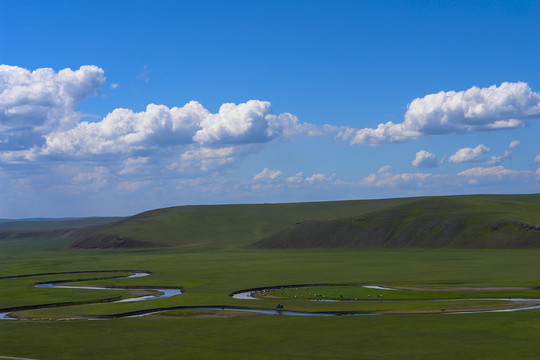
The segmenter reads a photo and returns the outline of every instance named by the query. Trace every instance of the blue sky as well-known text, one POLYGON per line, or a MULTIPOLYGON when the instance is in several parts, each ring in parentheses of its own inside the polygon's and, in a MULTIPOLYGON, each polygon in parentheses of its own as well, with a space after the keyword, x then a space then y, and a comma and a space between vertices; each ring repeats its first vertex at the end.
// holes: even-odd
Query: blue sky
POLYGON ((156 2, 118 1, 0 1, 0 82, 0 218, 127 215, 159 207, 194 204, 283 202, 483 193, 532 193, 540 190, 540 70, 540 4, 535 1, 363 2, 341 1, 162 1, 156 2))

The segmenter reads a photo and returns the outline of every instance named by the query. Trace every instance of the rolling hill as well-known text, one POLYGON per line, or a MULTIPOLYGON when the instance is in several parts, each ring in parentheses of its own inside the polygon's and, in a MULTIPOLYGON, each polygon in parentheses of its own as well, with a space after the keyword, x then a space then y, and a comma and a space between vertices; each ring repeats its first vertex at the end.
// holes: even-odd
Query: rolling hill
POLYGON ((526 195, 488 195, 433 197, 280 204, 191 206, 185 206, 153 210, 106 225, 85 234, 69 246, 75 249, 174 246, 217 245, 234 247, 281 248, 361 248, 386 247, 390 248, 413 247, 427 248, 442 247, 467 248, 501 248, 540 247, 540 194, 526 195))
POLYGON ((423 248, 540 248, 540 195, 527 195, 525 196, 469 196, 425 198, 397 206, 368 213, 358 217, 329 220, 316 220, 306 221, 290 226, 260 240, 252 246, 260 248, 331 248, 335 247, 368 248, 402 248, 406 247, 423 248))
POLYGON ((112 224, 86 236, 73 243, 70 247, 79 249, 92 248, 106 248, 152 246, 185 246, 215 244, 230 246, 247 246, 266 236, 305 219, 326 220, 353 216, 410 202, 412 198, 396 199, 347 201, 300 203, 278 204, 234 205, 184 206, 161 209, 145 212, 112 224))

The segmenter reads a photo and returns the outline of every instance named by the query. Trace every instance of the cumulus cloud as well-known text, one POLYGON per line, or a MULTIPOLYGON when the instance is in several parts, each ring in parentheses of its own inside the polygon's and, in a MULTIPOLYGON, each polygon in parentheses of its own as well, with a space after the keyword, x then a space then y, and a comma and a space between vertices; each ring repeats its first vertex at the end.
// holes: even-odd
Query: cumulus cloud
POLYGON ((420 151, 416 153, 416 156, 412 163, 413 166, 421 168, 430 168, 438 166, 439 164, 438 160, 435 154, 429 152, 424 150, 420 150, 420 151))
POLYGON ((151 104, 144 111, 136 113, 128 109, 116 109, 99 122, 82 122, 70 130, 51 133, 45 136, 46 144, 39 152, 43 155, 51 155, 60 154, 72 156, 79 156, 123 153, 128 154, 141 150, 147 150, 178 144, 188 144, 193 142, 192 138, 198 129, 201 119, 210 113, 198 103, 193 101, 180 108, 174 106, 171 110, 167 106, 151 104))
POLYGON ((504 159, 508 159, 511 158, 513 150, 514 149, 520 145, 520 141, 518 140, 513 140, 515 141, 511 141, 509 145, 507 150, 504 151, 504 155, 500 158, 504 159))
MULTIPOLYGON (((3 159, 16 158, 30 160, 45 156, 56 156, 64 158, 87 158, 106 155, 119 155, 127 157, 141 153, 153 153, 161 151, 173 152, 175 146, 184 145, 196 145, 195 152, 209 153, 211 147, 221 147, 226 148, 237 145, 262 144, 278 138, 286 138, 303 134, 309 135, 312 127, 307 124, 301 124, 295 116, 287 113, 275 115, 268 102, 252 100, 242 104, 224 104, 217 114, 212 114, 199 103, 193 100, 182 107, 167 108, 167 106, 151 104, 147 106, 146 110, 138 113, 128 109, 116 109, 99 122, 81 122, 69 130, 52 132, 44 135, 45 144, 40 147, 3 154, 3 159)), ((185 156, 190 157, 189 153, 185 156)))
POLYGON ((520 141, 518 140, 513 140, 515 141, 511 141, 509 145, 509 149, 513 149, 517 147, 518 145, 519 147, 520 141))
POLYGON ((535 161, 536 162, 540 163, 540 154, 538 154, 537 156, 536 154, 535 161))
POLYGON ((373 173, 366 177, 360 180, 359 184, 364 186, 385 187, 394 187, 400 184, 404 184, 408 183, 410 184, 414 183, 421 186, 423 182, 428 179, 441 176, 424 173, 408 173, 394 174, 392 171, 392 166, 387 165, 380 168, 377 173, 373 173))
POLYGON ((449 157, 449 162, 459 163, 464 162, 470 162, 477 161, 480 156, 490 151, 490 149, 482 144, 481 144, 473 148, 463 148, 459 150, 453 155, 449 157))
POLYGON ((505 176, 514 176, 522 174, 527 174, 532 172, 528 171, 524 171, 508 169, 502 166, 494 166, 492 167, 477 167, 465 170, 459 173, 458 175, 472 177, 495 177, 499 179, 505 176))
MULTIPOLYGON (((264 168, 261 172, 255 175, 252 179, 252 181, 262 182, 266 184, 266 185, 271 184, 278 187, 286 186, 294 188, 305 186, 329 184, 339 182, 336 178, 336 174, 329 175, 322 173, 317 173, 304 177, 303 172, 301 171, 290 177, 284 177, 282 171, 273 169, 264 168)), ((259 190, 261 186, 256 185, 259 190)))
POLYGON ((317 184, 333 180, 334 179, 336 174, 334 174, 331 176, 327 176, 326 174, 320 173, 316 173, 309 177, 306 177, 305 181, 309 184, 317 184))
POLYGON ((261 172, 255 175, 252 179, 253 180, 274 180, 282 175, 282 173, 280 170, 264 168, 261 172))
POLYGON ((300 172, 298 172, 293 176, 289 177, 286 179, 287 183, 292 185, 301 183, 303 179, 303 174, 300 170, 300 172))
POLYGON ((242 155, 244 149, 240 147, 236 147, 232 146, 216 148, 202 147, 193 146, 192 148, 181 154, 180 161, 174 163, 169 166, 170 169, 176 169, 186 173, 197 169, 205 172, 208 171, 215 170, 232 163, 236 160, 238 156, 242 155))
MULTIPOLYGON (((267 143, 302 136, 319 136, 335 134, 354 143, 374 145, 411 140, 420 136, 517 127, 522 126, 527 119, 538 117, 540 96, 523 83, 508 83, 483 89, 473 88, 463 92, 443 92, 412 100, 402 124, 386 123, 372 129, 362 129, 302 123, 291 113, 274 113, 269 101, 251 100, 238 104, 224 103, 215 114, 195 100, 178 107, 150 104, 142 111, 120 108, 115 109, 101 119, 83 119, 77 108, 87 97, 100 94, 105 78, 103 70, 96 66, 82 66, 77 70, 65 69, 57 72, 51 69, 28 70, 3 64, 0 68, 0 163, 11 170, 9 181, 24 185, 21 179, 27 175, 33 179, 29 187, 68 190, 74 193, 91 192, 128 193, 133 192, 153 194, 156 190, 167 194, 172 183, 187 196, 195 188, 207 194, 225 194, 233 188, 247 193, 251 188, 289 190, 330 188, 334 186, 403 187, 422 189, 439 182, 445 176, 422 173, 393 173, 391 166, 386 166, 358 182, 346 183, 336 178, 336 174, 315 173, 308 176, 300 172, 287 177, 280 170, 265 168, 250 179, 225 181, 231 172, 220 172, 231 167, 244 157, 258 151, 267 143)), ((482 177, 509 176, 520 172, 495 166, 491 168, 469 169, 451 178, 478 184, 482 177)), ((479 145, 475 148, 460 149, 450 160, 455 162, 476 161, 490 149, 479 145)), ((419 168, 430 168, 441 164, 435 154, 421 149, 411 164, 419 168)), ((487 163, 493 166, 508 157, 520 141, 513 140, 503 156, 493 156, 487 163)), ((17 185, 8 185, 10 197, 19 194, 12 191, 17 185)), ((140 78, 148 80, 149 68, 140 78)), ((118 89, 118 84, 112 83, 110 89, 118 89)), ((540 162, 540 155, 534 160, 540 162)))
POLYGON ((492 156, 490 160, 486 161, 485 164, 490 165, 495 165, 501 163, 503 159, 503 156, 492 156))
MULTIPOLYGON (((130 109, 117 108, 98 121, 81 121, 82 114, 76 112, 76 108, 83 99, 91 95, 98 95, 105 79, 103 70, 95 66, 84 66, 75 71, 66 69, 56 72, 51 69, 39 69, 33 72, 20 68, 3 65, 0 69, 0 163, 18 166, 32 162, 36 166, 44 161, 52 161, 61 164, 67 161, 80 162, 80 176, 71 177, 73 184, 86 184, 90 179, 95 184, 107 184, 97 180, 115 177, 120 190, 133 191, 147 183, 133 180, 137 177, 144 176, 150 178, 152 174, 172 178, 179 173, 184 177, 197 177, 202 172, 218 171, 235 163, 248 154, 259 151, 265 143, 280 139, 287 140, 299 136, 319 136, 335 132, 337 128, 326 124, 321 126, 299 122, 296 116, 289 113, 274 114, 270 102, 253 100, 238 104, 228 103, 222 105, 217 113, 212 113, 194 100, 180 107, 170 107, 150 103, 143 111, 137 112, 130 109), (93 171, 89 172, 83 161, 91 161, 111 170, 107 173, 93 171)), ((262 175, 275 176, 276 172, 262 175)), ((110 88, 118 88, 117 84, 112 84, 110 88)))
POLYGON ((530 179, 540 180, 539 176, 540 174, 540 168, 536 172, 527 170, 515 170, 506 168, 503 166, 495 166, 491 167, 477 167, 465 170, 457 174, 469 179, 469 184, 478 184, 478 179, 480 179, 484 182, 496 181, 498 182, 512 179, 514 181, 530 179))
POLYGON ((49 68, 43 68, 32 71, 16 66, 0 65, 0 140, 0 149, 19 149, 38 144, 42 142, 42 135, 52 131, 69 129, 77 123, 82 115, 75 111, 81 101, 91 95, 99 95, 102 85, 105 81, 104 71, 96 66, 81 66, 78 70, 74 71, 68 68, 57 72, 49 68))
POLYGON ((514 149, 520 145, 520 141, 518 140, 514 140, 509 143, 508 148, 504 152, 502 156, 492 156, 489 160, 484 163, 487 165, 495 165, 501 163, 503 160, 511 158, 513 150, 514 149))
POLYGON ((338 136, 352 144, 375 145, 413 140, 421 136, 455 133, 467 133, 477 131, 518 128, 524 126, 524 120, 540 117, 540 93, 533 92, 527 83, 522 82, 512 83, 506 82, 498 86, 493 85, 487 88, 473 87, 465 91, 456 92, 452 91, 429 94, 422 98, 414 99, 408 106, 403 123, 388 122, 379 124, 376 128, 369 128, 359 129, 345 128, 341 130, 338 136))
POLYGON ((209 144, 215 144, 262 143, 291 132, 295 132, 295 128, 301 126, 296 117, 290 114, 286 113, 278 115, 274 114, 270 103, 265 101, 251 100, 245 103, 237 105, 230 103, 223 104, 217 114, 208 114, 200 119, 200 126, 193 138, 194 141, 204 145, 209 144))
MULTIPOLYGON (((137 112, 130 109, 117 108, 99 121, 80 121, 83 115, 75 111, 82 100, 91 95, 98 95, 105 80, 104 71, 96 66, 83 66, 78 70, 65 69, 57 72, 51 69, 40 69, 33 71, 3 64, 0 68, 0 162, 13 164, 46 160, 87 160, 128 161, 120 175, 133 173, 150 162, 134 163, 134 159, 160 158, 169 160, 163 164, 169 169, 184 170, 191 165, 205 171, 215 169, 234 162, 238 156, 259 150, 261 145, 277 139, 289 139, 300 135, 317 136, 335 132, 336 128, 329 125, 320 126, 299 122, 296 116, 288 113, 275 114, 269 102, 252 100, 240 104, 224 103, 217 113, 212 113, 196 101, 189 102, 183 106, 170 108, 163 105, 149 104, 144 111, 137 112)), ((146 66, 142 78, 147 79, 149 70, 146 66)), ((117 88, 119 84, 113 83, 110 88, 117 88)), ((153 161, 154 165, 160 161, 153 161)))

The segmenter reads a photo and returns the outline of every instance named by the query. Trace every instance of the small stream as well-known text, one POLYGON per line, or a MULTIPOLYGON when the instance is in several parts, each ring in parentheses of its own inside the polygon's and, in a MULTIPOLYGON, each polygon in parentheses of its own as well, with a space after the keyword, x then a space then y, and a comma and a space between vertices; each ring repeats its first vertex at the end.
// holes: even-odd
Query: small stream
MULTIPOLYGON (((181 289, 146 288, 123 288, 109 287, 87 286, 65 285, 57 285, 54 283, 41 283, 34 286, 40 288, 73 289, 103 290, 117 290, 121 291, 130 290, 139 290, 154 291, 161 294, 155 295, 145 295, 137 297, 129 298, 124 299, 116 301, 113 303, 129 302, 133 302, 166 298, 178 295, 182 293, 181 289)), ((121 279, 136 278, 140 277, 149 276, 151 273, 143 272, 138 272, 136 273, 132 273, 126 277, 117 277, 112 279, 121 279)))
MULTIPOLYGON (((158 293, 154 295, 145 295, 129 298, 121 299, 112 303, 134 302, 168 298, 182 294, 182 289, 178 288, 170 289, 172 288, 160 288, 148 287, 140 288, 128 287, 124 288, 118 287, 92 286, 62 285, 57 285, 66 282, 52 283, 39 283, 34 286, 37 288, 64 289, 102 290, 116 290, 120 291, 133 290, 152 291, 158 293)), ((142 272, 131 272, 129 276, 123 277, 116 277, 111 279, 124 279, 144 277, 150 275, 150 273, 140 271, 142 272)), ((11 312, 0 312, 0 320, 18 320, 9 316, 11 312)), ((15 280, 17 277, 13 277, 15 280)))
MULTIPOLYGON (((411 300, 414 301, 466 301, 483 300, 521 302, 535 302, 536 304, 531 306, 518 308, 506 309, 485 310, 471 311, 448 311, 444 314, 476 314, 481 313, 510 312, 540 309, 540 299, 510 298, 466 298, 464 299, 445 299, 423 300, 411 300)), ((384 315, 377 313, 364 313, 360 314, 352 313, 310 313, 294 312, 275 310, 255 310, 256 312, 288 315, 303 316, 332 316, 345 315, 349 316, 368 315, 384 315)), ((253 289, 231 294, 234 299, 247 300, 264 300, 261 298, 253 296, 259 292, 276 290, 282 288, 288 288, 292 286, 282 286, 278 287, 273 287, 262 289, 253 289)), ((403 301, 401 300, 385 300, 381 299, 365 300, 353 300, 349 299, 345 300, 331 299, 311 299, 307 301, 322 302, 376 302, 403 301)), ((364 288, 390 291, 399 289, 374 285, 363 285, 364 288)), ((246 311, 248 310, 229 309, 239 311, 246 311)), ((278 299, 273 299, 277 301, 278 299)), ((297 286, 301 287, 302 285, 297 286)))
MULTIPOLYGON (((254 309, 230 306, 191 306, 189 307, 177 306, 175 307, 143 310, 136 313, 127 313, 86 319, 89 320, 106 320, 124 318, 134 318, 148 316, 154 314, 177 310, 209 310, 246 312, 273 315, 300 316, 321 316, 325 317, 342 316, 385 315, 381 313, 353 313, 345 311, 317 312, 312 312, 292 311, 281 309, 272 310, 264 309, 254 309)), ((45 283, 37 283, 34 287, 43 288, 94 290, 117 290, 121 291, 132 290, 143 290, 156 292, 159 294, 151 295, 145 295, 113 301, 117 303, 143 301, 167 298, 182 294, 182 289, 178 288, 163 288, 147 287, 143 288, 125 287, 86 286, 64 285, 60 285, 69 281, 45 283)), ((448 311, 443 314, 471 314, 501 312, 511 312, 529 310, 540 309, 540 299, 506 298, 469 298, 467 299, 436 299, 430 301, 460 301, 483 300, 491 300, 536 303, 533 305, 519 308, 492 310, 464 311, 448 311)), ((231 294, 234 299, 245 300, 264 300, 253 296, 256 292, 269 291, 291 286, 279 286, 277 287, 250 289, 231 294)), ((336 300, 314 299, 308 301, 347 302, 366 302, 393 301, 380 299, 366 300, 336 300)), ((142 277, 151 275, 150 273, 141 271, 132 271, 128 277, 117 277, 112 279, 124 279, 142 277)), ((0 312, 0 320, 19 320, 8 315, 13 311, 0 312)), ((366 285, 362 287, 373 289, 382 290, 397 290, 397 289, 375 285, 366 285)), ((41 305, 37 305, 32 309, 38 309, 41 305)), ((41 306, 46 307, 51 304, 41 306)), ((57 319, 60 320, 69 320, 67 319, 57 319)), ((24 277, 32 275, 24 275, 24 277)), ((15 279, 18 277, 10 277, 15 279)))

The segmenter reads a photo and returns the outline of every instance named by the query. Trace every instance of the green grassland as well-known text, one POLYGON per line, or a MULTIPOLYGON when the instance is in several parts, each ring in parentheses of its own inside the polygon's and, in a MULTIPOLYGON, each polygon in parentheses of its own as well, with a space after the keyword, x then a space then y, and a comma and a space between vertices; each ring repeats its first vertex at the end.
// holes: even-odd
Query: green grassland
POLYGON ((343 247, 375 248, 388 247, 400 248, 407 247, 436 248, 443 247, 468 248, 539 248, 540 241, 540 194, 527 195, 508 195, 435 197, 308 203, 210 206, 183 206, 150 211, 103 226, 87 233, 80 230, 80 237, 71 246, 78 249, 171 246, 217 245, 230 247, 247 246, 266 248, 320 248, 343 247))
POLYGON ((406 203, 370 212, 351 218, 316 220, 305 221, 288 227, 265 237, 253 246, 264 248, 302 248, 347 247, 373 248, 390 247, 400 248, 407 247, 436 248, 444 247, 463 248, 540 248, 540 208, 540 197, 531 195, 525 199, 519 196, 472 196, 423 198, 406 203))
MULTIPOLYGON (((523 305, 502 300, 494 301, 485 298, 521 297, 539 299, 540 293, 540 250, 535 248, 487 249, 443 248, 258 248, 249 246, 262 238, 302 221, 351 218, 402 207, 425 199, 396 199, 387 201, 319 203, 245 206, 185 207, 159 210, 143 214, 100 229, 99 234, 109 233, 146 241, 155 240, 169 247, 74 250, 68 246, 79 239, 75 237, 21 237, 0 239, 0 309, 67 302, 75 302, 69 306, 43 307, 13 312, 14 316, 47 319, 58 319, 103 316, 154 309, 176 309, 144 317, 115 319, 101 321, 0 320, 0 355, 38 359, 209 359, 297 359, 456 359, 536 359, 540 351, 540 310, 450 315, 448 311, 503 308, 523 305), (98 302, 112 298, 132 296, 129 291, 35 288, 33 284, 60 280, 86 285, 121 286, 183 287, 184 293, 176 297, 131 303, 98 302), (372 316, 309 317, 259 314, 228 310, 190 309, 203 305, 274 310, 277 303, 283 304, 285 310, 311 312, 385 313, 372 316), (263 300, 240 300, 229 295, 238 290, 266 287, 271 288, 291 284, 333 284, 338 286, 319 286, 279 289, 263 300), (6 276, 106 270, 142 270, 151 272, 151 276, 128 279, 115 279, 120 273, 83 273, 36 275, 12 280, 6 276), (356 302, 332 302, 312 301, 314 294, 323 294, 331 299, 354 298, 368 299, 383 295, 384 301, 356 302), (382 285, 406 288, 443 288, 447 291, 381 290, 363 288, 359 285, 382 285), (476 298, 468 301, 453 301, 460 298, 476 298), (491 288, 482 291, 464 288, 491 288), (302 293, 296 299, 292 292, 302 293), (503 290, 497 288, 525 288, 503 290)), ((484 207, 486 222, 502 218, 534 225, 539 223, 538 195, 445 198, 460 216, 473 208, 479 215, 484 207), (466 200, 481 207, 463 206, 466 200)), ((412 206, 403 211, 410 214, 412 206)))
POLYGON ((355 300, 362 301, 371 301, 376 300, 385 301, 410 301, 433 300, 458 299, 471 298, 479 299, 500 298, 506 299, 511 298, 531 298, 540 297, 540 291, 535 289, 533 290, 476 290, 462 290, 449 287, 442 291, 418 290, 385 290, 366 288, 357 285, 341 286, 314 286, 283 288, 270 291, 265 295, 258 293, 258 297, 264 298, 287 299, 304 299, 320 301, 325 300, 330 300, 351 301, 355 300))
POLYGON ((154 210, 137 215, 118 222, 82 238, 72 246, 79 248, 104 248, 115 247, 115 242, 118 238, 134 240, 151 243, 157 245, 188 246, 206 244, 217 244, 223 246, 237 246, 248 245, 287 226, 306 219, 333 219, 354 216, 368 212, 411 202, 415 198, 404 198, 400 199, 347 201, 309 203, 242 205, 200 206, 185 206, 154 210))

